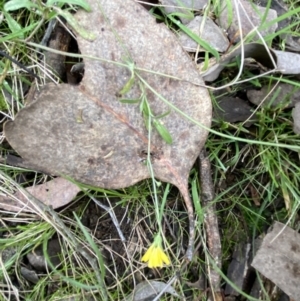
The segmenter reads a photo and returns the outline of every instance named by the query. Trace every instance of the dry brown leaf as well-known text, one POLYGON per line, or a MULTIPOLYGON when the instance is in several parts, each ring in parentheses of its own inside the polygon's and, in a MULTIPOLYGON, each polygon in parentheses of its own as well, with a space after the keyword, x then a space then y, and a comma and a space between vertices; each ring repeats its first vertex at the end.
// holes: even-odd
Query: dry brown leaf
POLYGON ((227 276, 231 281, 226 284, 225 291, 225 295, 235 296, 239 296, 241 294, 233 288, 229 283, 234 283, 235 287, 238 287, 242 291, 244 286, 247 279, 246 275, 248 275, 250 267, 248 262, 250 254, 250 244, 246 243, 241 240, 235 247, 233 252, 232 259, 228 267, 227 276))
POLYGON ((256 105, 263 105, 261 106, 276 108, 276 107, 285 108, 289 108, 294 107, 296 103, 300 101, 300 91, 299 87, 289 84, 280 82, 275 84, 263 86, 260 90, 247 90, 247 96, 249 101, 256 105), (270 91, 274 91, 271 94, 270 91), (273 96, 276 95, 276 98, 273 96))
MULTIPOLYGON (((244 45, 244 58, 253 58, 264 66, 271 69, 274 68, 274 71, 280 72, 283 74, 300 74, 300 54, 290 52, 274 50, 270 48, 266 48, 264 45, 256 43, 252 43, 244 45), (275 64, 276 66, 273 65, 273 59, 275 64)), ((240 46, 229 53, 222 56, 220 61, 216 62, 215 58, 211 58, 209 68, 205 71, 201 73, 205 81, 213 81, 217 79, 220 73, 226 66, 228 64, 236 59, 236 58, 241 56, 242 49, 240 46)), ((198 67, 200 71, 204 64, 204 63, 198 67)))
MULTIPOLYGON (((80 11, 75 15, 81 27, 97 36, 94 41, 88 41, 78 36, 79 49, 83 55, 96 57, 102 60, 85 58, 85 74, 80 86, 58 85, 46 85, 35 101, 19 112, 14 121, 5 124, 5 134, 10 144, 22 157, 25 163, 38 170, 57 175, 67 175, 83 183, 106 188, 120 188, 132 185, 151 176, 149 169, 145 164, 146 154, 150 143, 150 154, 155 177, 163 181, 170 182, 179 188, 187 204, 190 222, 193 222, 193 214, 187 184, 188 174, 207 138, 207 130, 188 120, 172 108, 170 114, 161 119, 173 138, 173 144, 167 144, 155 130, 151 130, 151 142, 148 141, 149 134, 137 104, 122 104, 118 98, 118 94, 131 76, 130 70, 111 62, 125 62, 129 57, 139 69, 138 74, 145 82, 143 86, 152 111, 156 116, 168 112, 171 108, 155 94, 154 90, 185 114, 207 127, 211 121, 211 101, 207 90, 200 86, 204 83, 193 63, 178 43, 175 36, 162 24, 158 24, 142 6, 130 0, 99 1, 96 6, 95 1, 89 0, 93 12, 80 11), (182 80, 170 78, 174 76, 182 80)), ((135 83, 126 97, 137 98, 141 93, 141 83, 135 75, 135 83)), ((195 235, 190 227, 190 236, 195 235)))
POLYGON ((250 106, 243 100, 237 97, 227 96, 217 99, 218 105, 214 110, 214 117, 219 120, 221 120, 232 123, 248 120, 245 124, 246 126, 250 126, 256 118, 255 117, 255 116, 251 118, 251 122, 249 119, 253 114, 251 106, 250 106))
MULTIPOLYGON (((51 205, 54 209, 65 205, 71 202, 80 190, 78 186, 63 178, 56 178, 50 181, 41 184, 26 188, 27 191, 33 196, 38 199, 46 205, 51 205)), ((13 211, 13 212, 22 210, 23 211, 36 212, 32 204, 22 192, 18 191, 12 197, 8 195, 5 196, 1 195, 0 198, 0 207, 8 211, 13 211)))
POLYGON ((300 235, 296 231, 281 223, 276 222, 265 237, 261 246, 254 258, 252 264, 253 267, 283 290, 287 295, 299 301, 300 295, 299 279, 300 275, 300 235))
POLYGON ((277 60, 277 67, 279 71, 283 74, 300 74, 300 54, 284 51, 274 50, 272 51, 276 54, 277 60))
MULTIPOLYGON (((253 58, 264 66, 268 68, 275 68, 270 57, 271 54, 275 63, 277 62, 277 57, 273 50, 266 49, 264 45, 256 43, 252 43, 250 44, 244 45, 244 57, 249 59, 249 57, 253 58)), ((226 66, 226 65, 240 57, 242 49, 240 46, 232 51, 222 56, 220 61, 218 62, 213 58, 209 67, 206 71, 202 73, 202 75, 205 81, 213 81, 218 78, 220 73, 226 66)), ((280 56, 280 53, 276 54, 280 56)), ((201 70, 201 65, 199 69, 201 70)))
POLYGON ((124 301, 146 301, 151 299, 152 300, 160 293, 162 292, 170 294, 177 298, 182 299, 178 294, 174 288, 166 283, 159 281, 152 280, 148 280, 146 281, 140 282, 135 288, 133 293, 128 296, 124 301))

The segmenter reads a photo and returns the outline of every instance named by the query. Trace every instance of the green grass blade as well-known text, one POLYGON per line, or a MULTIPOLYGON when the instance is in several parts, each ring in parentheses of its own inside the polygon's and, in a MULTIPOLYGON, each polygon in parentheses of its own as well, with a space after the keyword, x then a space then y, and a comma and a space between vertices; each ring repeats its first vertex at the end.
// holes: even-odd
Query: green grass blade
POLYGON ((170 14, 166 16, 184 32, 195 41, 204 49, 210 53, 219 61, 220 57, 218 51, 217 51, 208 43, 206 41, 202 39, 188 28, 179 21, 174 18, 171 14, 170 14))
POLYGON ((83 233, 88 242, 96 254, 98 259, 100 270, 101 276, 103 281, 104 281, 105 273, 105 269, 104 260, 102 255, 99 249, 90 235, 86 229, 82 224, 75 212, 74 211, 74 216, 77 222, 79 227, 83 233))
POLYGON ((126 104, 135 104, 140 102, 140 99, 128 99, 124 98, 126 99, 119 99, 120 102, 126 104))
POLYGON ((32 1, 26 0, 12 0, 5 3, 4 8, 5 11, 14 11, 19 9, 26 8, 29 10, 33 8, 38 8, 38 6, 34 3, 32 1))
POLYGON ((20 24, 15 20, 12 17, 8 12, 4 11, 3 12, 3 13, 6 19, 7 23, 8 26, 12 33, 14 33, 18 34, 17 37, 23 39, 24 37, 24 36, 21 32, 22 28, 20 24))
POLYGON ((173 140, 169 132, 165 126, 156 119, 154 119, 153 122, 153 124, 160 135, 167 144, 172 144, 173 140))
POLYGON ((53 7, 53 8, 57 13, 59 15, 66 19, 67 23, 82 37, 87 40, 92 41, 96 39, 96 35, 94 33, 86 31, 85 29, 80 26, 74 16, 70 13, 57 7, 53 7))
POLYGON ((91 8, 87 2, 83 0, 48 0, 47 2, 47 6, 51 6, 57 4, 55 3, 67 4, 76 5, 84 9, 89 12, 90 10, 91 12, 91 8))
POLYGON ((131 78, 130 78, 119 92, 120 95, 123 95, 129 92, 131 89, 133 85, 135 80, 134 75, 132 75, 131 78))

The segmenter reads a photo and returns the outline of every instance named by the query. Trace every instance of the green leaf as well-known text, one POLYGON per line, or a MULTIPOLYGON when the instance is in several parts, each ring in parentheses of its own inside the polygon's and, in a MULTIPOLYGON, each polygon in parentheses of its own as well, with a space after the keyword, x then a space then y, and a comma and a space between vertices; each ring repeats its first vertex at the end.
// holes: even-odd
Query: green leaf
POLYGON ((87 40, 92 41, 96 39, 96 35, 94 33, 88 32, 80 26, 75 18, 72 14, 57 7, 53 7, 53 11, 54 10, 61 16, 66 19, 66 20, 71 27, 82 37, 87 40))
POLYGON ((140 99, 120 99, 118 100, 122 103, 129 104, 135 104, 140 102, 140 99))
POLYGON ((38 22, 34 22, 36 23, 31 24, 28 26, 24 28, 19 32, 15 32, 5 35, 1 36, 0 34, 0 43, 11 40, 15 38, 18 38, 24 34, 28 32, 30 33, 38 24, 38 22))
POLYGON ((4 11, 12 11, 17 10, 23 8, 27 8, 29 11, 32 8, 38 8, 38 6, 34 3, 32 1, 26 0, 12 0, 5 3, 4 7, 4 11))
POLYGON ((134 76, 132 73, 131 77, 119 92, 120 95, 123 95, 129 92, 133 85, 135 80, 134 77, 134 76))
POLYGON ((151 111, 148 103, 146 99, 144 99, 141 104, 140 109, 140 110, 143 114, 145 117, 149 117, 151 115, 151 111))
POLYGON ((174 12, 173 14, 172 12, 172 16, 175 16, 179 18, 184 18, 190 21, 194 18, 194 16, 191 12, 191 14, 187 14, 178 12, 174 12))
POLYGON ((12 33, 16 33, 18 34, 18 38, 23 39, 24 39, 24 35, 21 32, 22 28, 20 24, 15 20, 13 18, 8 12, 4 11, 3 12, 3 13, 6 19, 7 23, 8 26, 12 33))
POLYGON ((160 119, 170 114, 171 112, 171 110, 167 111, 167 112, 157 116, 155 116, 156 119, 160 119))
MULTIPOLYGON (((2 86, 0 86, 0 90, 3 87, 11 96, 17 100, 19 99, 18 95, 16 93, 15 89, 12 89, 9 83, 5 80, 4 80, 2 84, 2 86)), ((2 71, 3 70, 0 70, 0 75, 2 71)))
POLYGON ((87 2, 83 0, 48 0, 46 4, 48 5, 46 6, 52 6, 56 4, 57 3, 76 5, 83 8, 84 9, 89 12, 90 10, 91 12, 91 8, 87 2))
POLYGON ((172 144, 173 141, 171 136, 169 132, 165 126, 157 120, 155 119, 154 118, 153 123, 156 129, 159 133, 160 135, 167 144, 172 144))
POLYGON ((204 220, 204 216, 203 211, 201 206, 201 202, 199 202, 200 198, 198 193, 198 189, 196 180, 194 179, 192 182, 192 196, 193 202, 195 207, 196 215, 197 216, 200 223, 202 224, 204 220))
POLYGON ((205 54, 204 63, 202 68, 201 71, 206 71, 208 69, 209 65, 209 52, 205 52, 205 54))

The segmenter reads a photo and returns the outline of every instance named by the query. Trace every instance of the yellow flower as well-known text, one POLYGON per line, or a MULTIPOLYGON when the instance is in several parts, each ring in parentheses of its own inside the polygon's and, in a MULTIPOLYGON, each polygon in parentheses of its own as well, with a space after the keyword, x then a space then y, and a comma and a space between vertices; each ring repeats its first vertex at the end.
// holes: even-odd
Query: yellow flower
POLYGON ((164 252, 162 248, 162 242, 161 235, 157 234, 152 244, 141 259, 142 262, 148 262, 148 267, 150 268, 163 267, 163 264, 169 265, 170 261, 168 257, 164 252))

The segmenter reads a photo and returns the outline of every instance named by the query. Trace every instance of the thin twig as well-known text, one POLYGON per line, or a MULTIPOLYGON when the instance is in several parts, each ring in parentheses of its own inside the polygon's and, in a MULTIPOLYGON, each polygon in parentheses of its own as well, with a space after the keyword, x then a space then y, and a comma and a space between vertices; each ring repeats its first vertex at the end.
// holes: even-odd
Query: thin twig
POLYGON ((15 64, 25 71, 29 74, 33 76, 38 79, 41 78, 37 75, 24 65, 15 59, 5 52, 0 50, 0 55, 8 59, 15 64))
POLYGON ((87 194, 97 205, 106 211, 107 211, 111 218, 111 219, 113 222, 117 231, 122 242, 123 244, 126 240, 121 230, 121 228, 113 210, 109 207, 103 204, 98 200, 91 195, 92 194, 87 194))
MULTIPOLYGON (((214 200, 214 189, 211 176, 211 170, 210 163, 209 159, 204 150, 202 150, 199 156, 200 173, 199 171, 201 187, 201 192, 202 201, 205 212, 205 218, 204 222, 207 238, 207 244, 211 258, 215 263, 219 270, 222 265, 221 256, 221 243, 219 231, 215 205, 214 200)), ((212 265, 209 261, 208 268, 209 278, 211 290, 214 300, 222 300, 218 297, 220 297, 221 287, 220 288, 221 279, 220 275, 217 270, 213 269, 212 265)))
POLYGON ((50 39, 52 33, 56 25, 57 21, 56 19, 52 19, 48 24, 47 28, 40 44, 43 46, 47 46, 48 43, 50 39))

